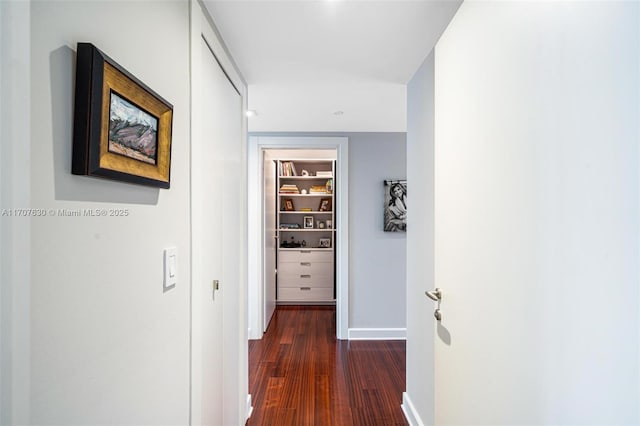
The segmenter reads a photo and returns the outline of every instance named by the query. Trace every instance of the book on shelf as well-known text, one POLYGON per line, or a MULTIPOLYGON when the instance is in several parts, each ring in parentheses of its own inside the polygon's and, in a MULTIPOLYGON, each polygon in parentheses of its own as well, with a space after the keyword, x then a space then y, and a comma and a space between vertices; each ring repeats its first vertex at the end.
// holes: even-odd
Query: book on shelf
POLYGON ((284 161, 279 163, 279 175, 282 176, 297 176, 297 172, 294 163, 290 161, 284 161))
POLYGON ((331 171, 317 171, 316 173, 316 177, 333 177, 333 172, 331 171))
POLYGON ((300 192, 298 187, 294 184, 284 184, 279 188, 279 193, 284 194, 299 194, 300 192))
POLYGON ((312 185, 310 189, 310 194, 327 194, 327 189, 325 185, 312 185))

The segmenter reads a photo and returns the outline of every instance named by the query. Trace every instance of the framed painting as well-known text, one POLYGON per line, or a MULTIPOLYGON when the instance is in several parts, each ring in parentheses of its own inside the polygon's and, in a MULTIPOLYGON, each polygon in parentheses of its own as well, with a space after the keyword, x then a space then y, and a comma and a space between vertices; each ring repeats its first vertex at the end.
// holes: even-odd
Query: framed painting
POLYGON ((406 180, 384 180, 385 187, 384 200, 384 231, 389 232, 406 232, 407 224, 407 184, 406 180))
POLYGON ((173 106, 97 48, 92 43, 77 43, 76 85, 72 165, 72 174, 98 177, 168 189, 170 185, 171 147, 173 106))

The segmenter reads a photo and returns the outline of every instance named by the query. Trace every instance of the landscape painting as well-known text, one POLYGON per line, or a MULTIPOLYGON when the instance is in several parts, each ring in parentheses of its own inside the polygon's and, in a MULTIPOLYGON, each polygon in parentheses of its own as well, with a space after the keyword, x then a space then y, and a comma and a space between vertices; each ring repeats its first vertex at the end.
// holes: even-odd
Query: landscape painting
POLYGON ((124 99, 111 90, 110 109, 109 136, 108 151, 122 155, 136 160, 155 165, 157 161, 157 139, 158 119, 152 115, 124 99))

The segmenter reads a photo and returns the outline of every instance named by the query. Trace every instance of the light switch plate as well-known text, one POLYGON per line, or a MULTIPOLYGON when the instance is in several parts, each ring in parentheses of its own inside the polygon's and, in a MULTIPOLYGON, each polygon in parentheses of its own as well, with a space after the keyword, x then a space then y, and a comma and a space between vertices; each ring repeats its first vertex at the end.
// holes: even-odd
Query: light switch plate
POLYGON ((177 249, 174 247, 164 249, 164 276, 163 291, 167 291, 175 287, 177 283, 178 278, 177 257, 177 249))

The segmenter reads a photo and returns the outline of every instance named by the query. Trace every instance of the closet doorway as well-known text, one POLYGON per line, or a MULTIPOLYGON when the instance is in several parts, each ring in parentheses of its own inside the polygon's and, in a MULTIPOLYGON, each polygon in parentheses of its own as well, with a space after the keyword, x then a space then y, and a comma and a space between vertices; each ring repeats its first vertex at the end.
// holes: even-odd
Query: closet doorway
MULTIPOLYGON (((260 339, 268 326, 276 305, 276 254, 333 257, 335 253, 335 290, 329 296, 326 283, 321 283, 319 288, 314 288, 314 284, 304 287, 305 292, 299 295, 291 294, 291 289, 281 289, 280 295, 288 294, 289 304, 299 302, 303 304, 305 298, 320 303, 332 303, 335 295, 336 313, 336 338, 346 340, 348 333, 348 268, 349 264, 348 227, 348 143, 347 137, 295 137, 251 136, 249 140, 249 186, 249 244, 248 263, 249 267, 248 310, 249 339, 260 339), (318 171, 331 172, 331 179, 323 179, 323 184, 335 185, 331 190, 331 196, 314 197, 310 194, 311 188, 319 186, 317 182, 311 182, 318 171), (297 197, 299 209, 293 213, 283 213, 285 198, 277 194, 284 183, 302 192, 289 197, 295 202, 297 197), (331 216, 319 208, 304 203, 331 199, 331 216), (300 179, 293 176, 302 176, 302 170, 283 171, 282 167, 291 167, 287 159, 297 160, 292 167, 303 168, 311 176, 300 179), (301 221, 299 230, 282 232, 281 226, 294 226, 301 221), (327 235, 327 217, 332 228, 330 239, 327 235), (302 209, 314 211, 307 215, 302 209), (307 248, 303 250, 303 241, 307 248)), ((297 262, 314 268, 307 262, 297 262)))

